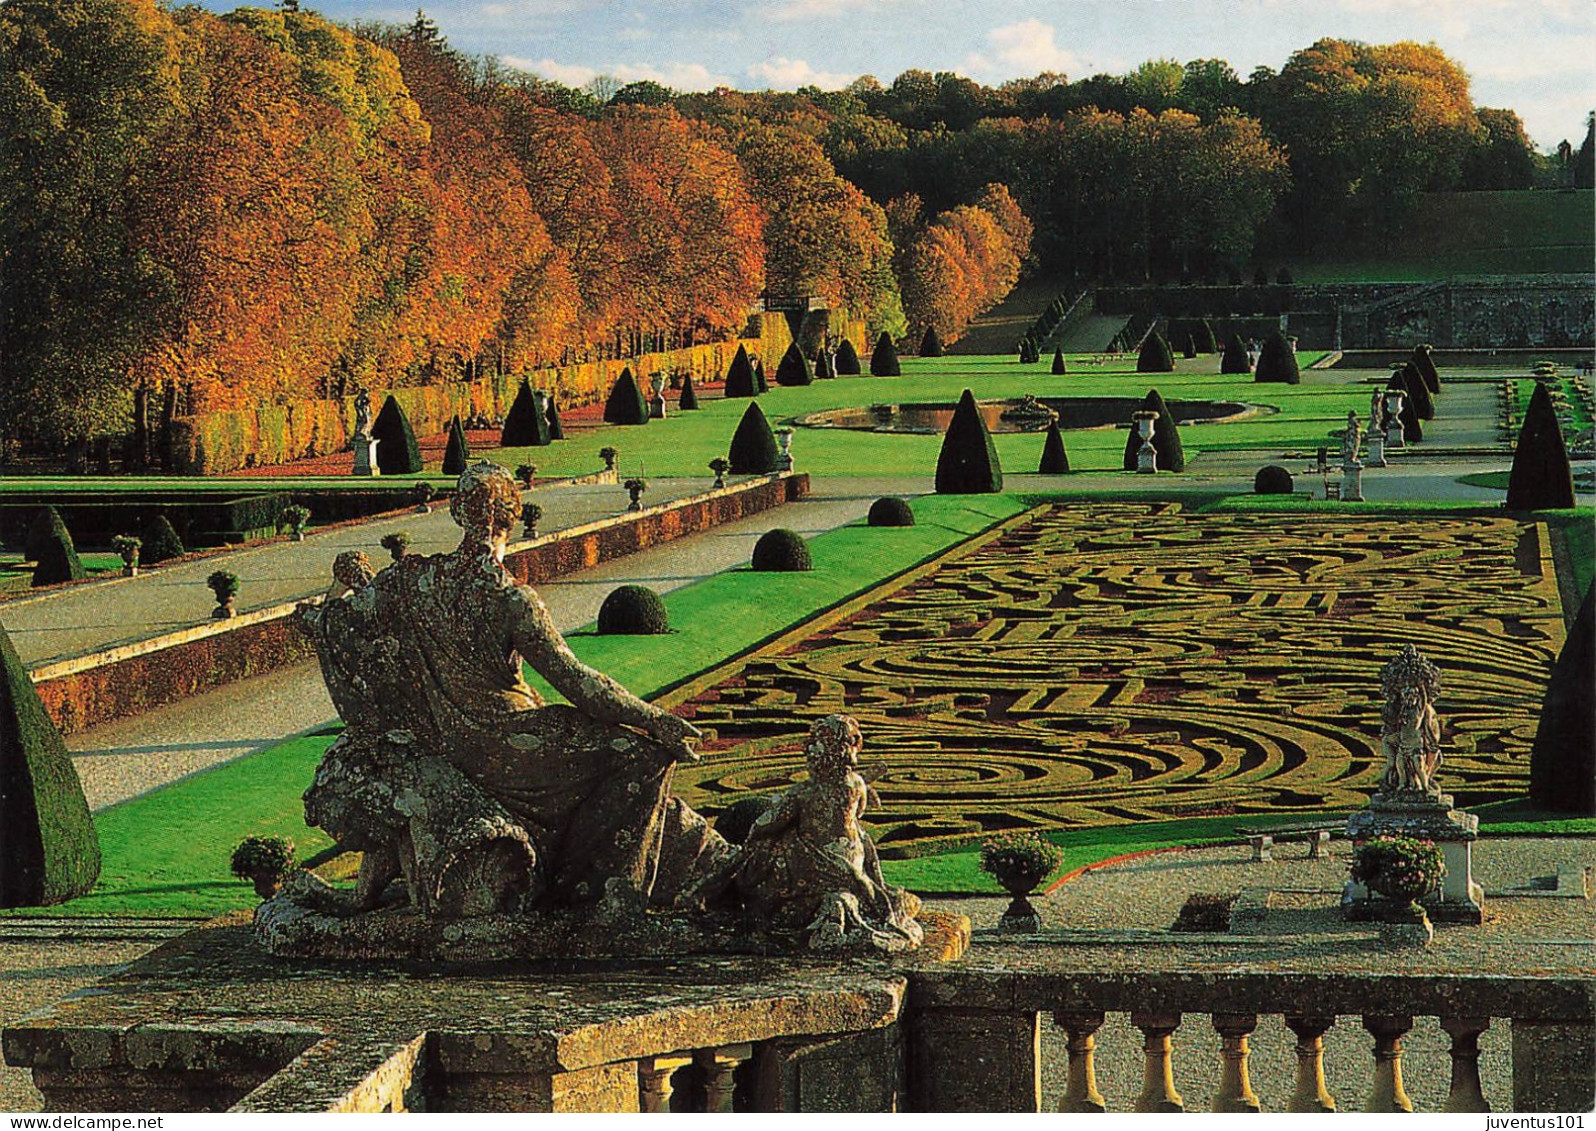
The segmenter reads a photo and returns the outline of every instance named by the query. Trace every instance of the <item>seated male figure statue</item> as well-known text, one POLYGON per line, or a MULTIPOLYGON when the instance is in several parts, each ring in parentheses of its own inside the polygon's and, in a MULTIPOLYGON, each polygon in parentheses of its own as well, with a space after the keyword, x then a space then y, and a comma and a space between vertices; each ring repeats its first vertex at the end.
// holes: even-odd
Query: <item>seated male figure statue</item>
POLYGON ((452 917, 590 905, 609 895, 662 907, 720 862, 728 847, 700 816, 669 793, 674 763, 696 757, 689 744, 699 733, 690 723, 643 701, 573 656, 535 591, 517 583, 503 565, 504 546, 521 510, 521 495, 508 470, 483 461, 462 473, 449 510, 465 533, 457 550, 434 556, 406 556, 374 576, 343 562, 338 595, 303 609, 330 692, 348 728, 325 756, 305 799, 307 821, 326 829, 342 847, 365 853, 356 895, 361 910, 376 906, 389 882, 402 873, 411 905, 430 917, 452 917), (522 677, 523 658, 572 704, 547 706, 522 677))

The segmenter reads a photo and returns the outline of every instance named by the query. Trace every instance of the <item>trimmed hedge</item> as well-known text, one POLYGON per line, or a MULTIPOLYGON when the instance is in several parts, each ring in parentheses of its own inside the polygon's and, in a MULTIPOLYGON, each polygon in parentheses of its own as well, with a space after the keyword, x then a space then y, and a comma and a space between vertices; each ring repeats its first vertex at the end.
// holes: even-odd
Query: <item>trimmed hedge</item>
POLYGON ((1537 808, 1585 816, 1596 816, 1596 719, 1596 611, 1596 587, 1588 587, 1562 651, 1553 666, 1530 758, 1530 800, 1537 808))
POLYGON ((637 426, 647 424, 650 415, 647 402, 631 369, 627 366, 622 372, 612 387, 604 409, 603 419, 609 424, 637 426))
POLYGON ((764 364, 762 359, 756 358, 753 363, 754 381, 757 393, 764 394, 770 391, 764 364))
POLYGON ((1546 386, 1538 381, 1528 404, 1518 438, 1507 491, 1506 506, 1509 510, 1525 511, 1574 507, 1574 490, 1571 469, 1560 423, 1546 386))
POLYGON ((1063 439, 1056 421, 1049 425, 1039 463, 1038 474, 1064 474, 1070 471, 1069 461, 1063 439))
POLYGON ((753 397, 757 394, 758 388, 753 367, 746 347, 740 345, 726 373, 724 388, 724 396, 728 398, 753 397))
POLYGON ((538 405, 536 396, 528 381, 523 380, 504 422, 501 440, 502 447, 547 446, 551 441, 549 421, 538 405))
POLYGON ((447 442, 442 463, 442 472, 446 475, 458 476, 465 471, 471 460, 470 447, 459 417, 455 416, 450 422, 447 442))
POLYGON ((867 524, 872 527, 909 527, 915 525, 915 517, 910 505, 903 499, 892 495, 875 500, 868 511, 867 524))
POLYGON ((1276 330, 1267 336, 1261 346, 1254 377, 1256 383, 1283 383, 1293 385, 1300 384, 1300 371, 1296 356, 1283 334, 1276 330))
MULTIPOLYGON (((1179 472, 1184 470, 1185 461, 1182 441, 1173 415, 1158 390, 1150 388, 1142 403, 1142 409, 1160 414, 1154 425, 1152 442, 1157 455, 1157 466, 1159 471, 1179 472)), ((1133 471, 1137 469, 1137 458, 1141 445, 1141 439, 1136 429, 1132 427, 1126 443, 1122 463, 1123 469, 1133 471)))
POLYGON ((883 330, 879 335, 875 345, 870 364, 870 375, 875 376, 901 376, 901 365, 891 337, 883 330))
POLYGON ((57 529, 66 530, 65 524, 57 508, 51 504, 37 510, 27 528, 23 541, 23 557, 25 561, 38 562, 49 549, 51 542, 57 538, 57 529))
POLYGON ((756 572, 807 572, 813 569, 812 555, 803 537, 791 529, 777 528, 766 532, 757 542, 752 554, 751 565, 756 572))
POLYGON ((1259 469, 1255 476, 1253 490, 1255 494, 1294 494, 1294 480, 1288 469, 1277 465, 1269 465, 1259 469))
POLYGON ((1168 342, 1155 330, 1147 335, 1143 342, 1138 356, 1136 369, 1137 373, 1157 373, 1174 372, 1174 357, 1168 342))
POLYGON ((814 367, 814 373, 815 379, 834 379, 836 375, 831 356, 823 347, 816 356, 814 367))
POLYGON ((660 596, 652 590, 642 585, 628 584, 613 590, 603 601, 597 617, 597 632, 602 635, 646 635, 663 634, 670 631, 668 613, 660 596))
POLYGON ((935 491, 940 494, 999 493, 1003 487, 1003 474, 997 451, 971 390, 965 388, 951 419, 939 453, 935 478, 935 491))
POLYGON ((779 449, 768 419, 755 401, 746 408, 732 439, 729 452, 730 472, 734 474, 766 474, 777 470, 779 449))
POLYGON ((0 628, 0 667, 4 668, 0 688, 0 907, 47 906, 88 893, 98 879, 101 863, 98 841, 81 784, 59 731, 46 710, 7 633, 0 628))
POLYGON ((1427 382, 1415 363, 1410 360, 1401 368, 1402 383, 1408 394, 1408 398, 1420 420, 1433 420, 1436 414, 1435 401, 1427 382))
POLYGON ((856 349, 850 339, 843 337, 837 349, 834 360, 834 371, 839 376, 857 376, 862 374, 861 360, 856 349))
POLYGON ((1438 394, 1441 390, 1440 377, 1432 355, 1432 349, 1427 345, 1419 345, 1414 347, 1412 362, 1421 375, 1431 395, 1438 394))
POLYGON ((699 403, 691 376, 689 375, 684 380, 679 400, 679 409, 683 411, 695 411, 699 409, 699 403))
POLYGON ((1248 360, 1247 348, 1239 333, 1233 332, 1227 340, 1221 363, 1220 374, 1238 375, 1252 372, 1248 360))
POLYGON ((921 357, 934 358, 945 356, 943 344, 934 326, 928 326, 921 340, 919 353, 921 357))
POLYGON ((1198 322, 1193 335, 1194 344, 1201 354, 1211 354, 1218 351, 1215 334, 1212 325, 1206 318, 1198 322))
POLYGON ((776 384, 786 387, 810 386, 814 378, 808 360, 798 347, 797 342, 789 344, 778 366, 776 373, 776 384))
POLYGON ((548 397, 546 422, 548 427, 548 433, 551 441, 564 440, 563 425, 557 407, 555 394, 551 392, 548 397))
POLYGON ((1060 346, 1056 350, 1052 361, 1051 372, 1054 375, 1065 375, 1067 371, 1066 361, 1060 346))
POLYGON ((378 443, 376 456, 379 472, 384 475, 405 475, 420 473, 424 466, 417 441, 409 419, 396 398, 389 394, 373 424, 371 435, 378 443))

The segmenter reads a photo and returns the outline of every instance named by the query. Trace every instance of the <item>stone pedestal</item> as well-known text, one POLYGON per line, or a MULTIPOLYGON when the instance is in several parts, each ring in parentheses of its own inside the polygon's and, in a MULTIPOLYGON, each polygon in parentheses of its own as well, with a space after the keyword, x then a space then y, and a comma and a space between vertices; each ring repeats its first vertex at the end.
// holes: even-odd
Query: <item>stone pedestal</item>
POLYGON ((664 419, 666 415, 666 400, 662 393, 656 391, 649 399, 649 414, 651 419, 664 419))
POLYGON ((381 474, 376 459, 378 441, 362 434, 357 434, 351 441, 354 458, 353 475, 359 477, 374 477, 381 474))
POLYGON ((1386 440, 1384 432, 1378 430, 1369 432, 1368 441, 1368 465, 1378 467, 1386 467, 1388 463, 1386 456, 1386 440))
MULTIPOLYGON (((1453 808, 1451 794, 1392 794, 1376 793, 1367 808, 1351 815, 1348 821, 1348 836, 1357 841, 1383 835, 1432 840, 1442 851, 1446 872, 1439 890, 1419 900, 1433 921, 1479 924, 1483 916, 1483 890, 1472 878, 1471 863, 1472 845, 1478 834, 1478 817, 1453 808)), ((1372 894, 1362 883, 1350 882, 1344 902, 1352 915, 1372 900, 1372 894)))
POLYGON ((777 469, 784 472, 792 470, 794 465, 791 447, 794 435, 792 429, 780 429, 775 433, 779 447, 777 463, 777 469))
POLYGON ((1160 413, 1144 410, 1132 414, 1133 425, 1142 441, 1137 453, 1137 474, 1157 474, 1157 453, 1152 441, 1155 423, 1160 413))
POLYGON ((1342 470, 1342 477, 1340 497, 1342 501, 1364 501, 1361 489, 1361 475, 1363 467, 1362 463, 1355 460, 1343 461, 1342 470))

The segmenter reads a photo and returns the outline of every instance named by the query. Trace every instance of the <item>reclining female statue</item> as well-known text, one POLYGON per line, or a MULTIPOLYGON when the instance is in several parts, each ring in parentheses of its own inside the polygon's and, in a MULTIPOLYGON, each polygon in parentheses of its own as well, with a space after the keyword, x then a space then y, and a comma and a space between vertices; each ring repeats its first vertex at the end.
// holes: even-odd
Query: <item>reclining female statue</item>
POLYGON ((699 733, 690 723, 644 702, 573 656, 534 590, 516 583, 502 564, 504 548, 522 505, 510 472, 484 461, 462 473, 449 510, 465 534, 455 552, 431 556, 407 556, 375 575, 341 558, 338 594, 303 610, 330 692, 348 728, 326 754, 305 797, 307 822, 324 828, 341 847, 364 852, 356 905, 374 907, 391 880, 403 874, 408 898, 424 915, 446 917, 594 904, 608 894, 663 907, 718 863, 728 847, 700 816, 669 794, 674 763, 696 757, 689 744, 699 733), (523 658, 572 704, 547 706, 522 677, 523 658))

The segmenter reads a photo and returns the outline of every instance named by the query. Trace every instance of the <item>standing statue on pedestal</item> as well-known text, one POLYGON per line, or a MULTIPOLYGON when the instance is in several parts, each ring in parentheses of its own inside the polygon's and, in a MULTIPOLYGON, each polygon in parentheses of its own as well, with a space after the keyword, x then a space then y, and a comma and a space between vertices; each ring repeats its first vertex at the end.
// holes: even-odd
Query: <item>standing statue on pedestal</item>
POLYGON ((1435 777, 1441 763, 1440 724, 1434 705, 1440 689, 1439 671, 1409 643, 1381 671, 1383 696, 1381 747, 1385 757, 1385 770, 1381 782, 1381 792, 1387 795, 1404 793, 1439 795, 1435 777))
POLYGON ((1343 467, 1359 466, 1359 456, 1362 448, 1363 430, 1361 422, 1355 411, 1348 410, 1347 425, 1343 438, 1342 451, 1343 467))
POLYGON ((1387 426, 1383 389, 1376 388, 1371 395, 1370 432, 1383 434, 1387 426))
POLYGON ((356 396, 354 402, 355 415, 354 430, 354 439, 360 440, 369 438, 372 418, 370 392, 366 389, 361 387, 356 396))

